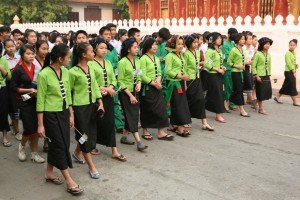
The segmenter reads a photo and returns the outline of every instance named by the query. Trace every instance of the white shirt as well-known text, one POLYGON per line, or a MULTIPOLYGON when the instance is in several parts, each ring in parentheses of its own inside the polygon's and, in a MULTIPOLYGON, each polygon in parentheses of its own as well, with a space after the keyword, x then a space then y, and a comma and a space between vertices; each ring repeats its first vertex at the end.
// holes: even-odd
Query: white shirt
POLYGON ((56 45, 48 41, 49 48, 49 52, 51 52, 53 48, 53 47, 56 45))
POLYGON ((7 54, 3 56, 7 61, 9 66, 9 68, 10 70, 14 68, 20 60, 21 56, 16 53, 15 53, 13 58, 9 57, 7 54))
POLYGON ((199 50, 201 50, 205 56, 205 54, 208 48, 208 44, 204 43, 205 44, 202 44, 199 50))
POLYGON ((120 41, 114 39, 110 41, 110 43, 117 51, 119 55, 121 50, 121 45, 122 45, 120 41))

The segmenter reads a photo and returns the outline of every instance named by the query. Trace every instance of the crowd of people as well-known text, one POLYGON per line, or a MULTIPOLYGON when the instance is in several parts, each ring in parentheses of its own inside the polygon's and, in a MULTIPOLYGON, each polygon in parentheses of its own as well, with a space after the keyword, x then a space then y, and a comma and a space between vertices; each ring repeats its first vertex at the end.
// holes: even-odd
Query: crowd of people
MULTIPOLYGON (((72 166, 72 159, 78 163, 87 165, 91 179, 99 179, 100 175, 93 161, 93 155, 100 155, 97 144, 111 148, 112 158, 122 162, 128 159, 118 151, 115 132, 123 134, 119 143, 130 145, 136 144, 137 151, 145 151, 148 147, 140 138, 150 141, 155 139, 148 129, 157 129, 157 140, 172 141, 175 137, 172 132, 181 137, 187 137, 191 135, 192 118, 198 119, 194 123, 200 122, 203 130, 212 131, 216 129, 208 123, 206 110, 215 113, 215 122, 226 123, 223 113, 230 113, 235 110, 239 111, 241 117, 251 117, 244 105, 250 104, 251 108, 264 115, 268 114, 263 105, 263 101, 273 98, 270 76, 272 68, 269 50, 273 42, 269 37, 258 38, 249 31, 238 32, 236 28, 230 28, 226 36, 216 32, 195 33, 182 36, 171 34, 167 28, 161 28, 158 32, 141 37, 140 29, 134 28, 117 30, 117 26, 110 23, 100 29, 98 34, 89 35, 83 30, 61 34, 56 31, 39 33, 29 28, 23 33, 17 29, 11 31, 9 26, 0 26, 0 129, 3 133, 3 147, 12 147, 7 134, 11 127, 16 139, 20 141, 17 154, 20 161, 26 161, 25 144, 29 144, 31 151, 31 161, 44 164, 45 159, 39 155, 38 143, 40 137, 44 138, 43 151, 48 153, 45 181, 59 185, 66 181, 68 193, 79 194, 84 191, 72 178, 69 171, 72 166), (70 128, 74 128, 77 145, 72 154, 70 154, 70 128), (55 175, 53 171, 54 167, 60 170, 64 178, 55 175), (19 120, 22 120, 22 134, 19 128, 19 120), (134 139, 128 138, 131 132, 134 139), (141 138, 138 129, 142 129, 141 138)), ((297 102, 296 75, 297 64, 296 55, 297 39, 289 41, 289 48, 285 56, 285 80, 281 90, 274 99, 278 104, 282 95, 290 95, 294 106, 300 106, 297 102)))

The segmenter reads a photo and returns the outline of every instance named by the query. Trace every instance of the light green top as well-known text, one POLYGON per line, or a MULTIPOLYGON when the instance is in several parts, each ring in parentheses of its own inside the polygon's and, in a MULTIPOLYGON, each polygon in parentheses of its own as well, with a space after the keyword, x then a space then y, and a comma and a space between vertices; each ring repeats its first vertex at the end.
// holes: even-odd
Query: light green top
POLYGON ((37 103, 36 108, 37 112, 59 112, 64 110, 68 108, 72 101, 71 98, 71 92, 69 82, 69 73, 67 69, 63 66, 59 69, 61 69, 60 79, 59 78, 53 68, 49 67, 47 67, 40 71, 40 72, 38 76, 38 83, 37 87, 38 91, 37 96, 37 103), (63 81, 64 91, 64 98, 60 87, 60 81, 61 79, 62 83, 63 81), (65 97, 66 104, 64 108, 63 107, 63 101, 65 97))
POLYGON ((230 52, 229 56, 227 60, 227 64, 229 67, 230 65, 232 70, 230 71, 235 72, 243 72, 243 69, 239 69, 231 66, 233 66, 233 65, 244 66, 245 66, 246 60, 246 53, 244 49, 242 49, 242 53, 237 47, 234 47, 230 52))
POLYGON ((180 53, 181 58, 175 53, 173 52, 169 52, 165 59, 166 66, 165 71, 166 69, 166 79, 168 80, 177 81, 181 81, 181 79, 178 79, 176 78, 178 74, 185 75, 187 75, 185 70, 186 62, 182 54, 180 53))
POLYGON ((161 70, 160 61, 158 57, 154 55, 154 60, 152 60, 149 56, 145 54, 140 59, 140 64, 142 71, 141 79, 143 84, 149 84, 153 81, 159 76, 161 76, 161 70))
POLYGON ((205 56, 204 63, 204 67, 207 69, 209 73, 217 73, 216 71, 212 70, 213 67, 216 68, 220 69, 223 63, 223 54, 221 50, 221 49, 216 50, 211 48, 210 48, 206 51, 205 56))
POLYGON ((287 52, 285 55, 285 71, 290 71, 295 72, 296 68, 296 63, 297 55, 295 51, 294 52, 288 51, 287 52))
POLYGON ((6 87, 6 81, 4 80, 10 80, 12 75, 10 69, 9 70, 9 65, 7 61, 4 57, 1 57, 0 60, 0 66, 1 66, 6 70, 7 74, 5 77, 3 77, 1 71, 0 74, 0 86, 4 87, 5 85, 6 87))
POLYGON ((254 56, 252 64, 252 73, 253 75, 264 76, 270 76, 271 74, 271 56, 268 52, 267 57, 266 59, 266 57, 261 51, 257 51, 254 56))
POLYGON ((90 74, 91 88, 88 87, 88 79, 87 75, 82 68, 81 68, 77 66, 73 66, 69 71, 70 82, 70 86, 72 97, 72 105, 74 106, 78 106, 87 105, 91 103, 95 103, 97 99, 101 98, 102 97, 97 82, 95 75, 94 70, 89 67, 88 66, 89 73, 88 71, 89 76, 90 74))
POLYGON ((99 87, 106 87, 112 85, 112 86, 116 86, 117 83, 113 68, 110 61, 105 59, 104 60, 104 66, 101 66, 96 60, 88 62, 88 66, 89 65, 92 70, 93 68, 96 78, 97 82, 99 87))
POLYGON ((199 69, 200 69, 199 65, 200 61, 200 51, 196 49, 195 52, 191 52, 190 50, 186 50, 184 54, 183 55, 186 62, 186 73, 190 76, 190 80, 193 80, 200 77, 200 73, 199 69))
POLYGON ((139 81, 141 81, 141 77, 142 73, 140 66, 140 62, 138 58, 134 58, 134 63, 132 64, 130 60, 126 57, 123 57, 119 62, 117 67, 118 69, 118 75, 117 79, 118 85, 123 90, 128 89, 131 93, 132 91, 133 93, 135 84, 139 81), (135 65, 135 70, 134 68, 135 65))
POLYGON ((231 41, 225 40, 222 46, 222 51, 224 55, 224 60, 223 65, 227 68, 225 69, 231 71, 231 66, 228 66, 227 64, 227 60, 229 56, 230 52, 235 45, 233 41, 231 41))

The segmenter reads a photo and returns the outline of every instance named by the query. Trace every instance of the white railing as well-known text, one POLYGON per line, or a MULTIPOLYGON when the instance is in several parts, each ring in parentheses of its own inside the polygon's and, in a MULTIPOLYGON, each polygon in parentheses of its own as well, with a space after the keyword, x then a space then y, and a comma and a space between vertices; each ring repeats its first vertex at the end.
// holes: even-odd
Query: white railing
POLYGON ((43 23, 35 23, 13 24, 10 28, 18 28, 23 31, 28 28, 33 29, 39 32, 56 30, 61 33, 66 33, 70 30, 76 31, 80 29, 86 30, 89 33, 98 33, 100 28, 110 22, 117 24, 118 28, 128 29, 135 26, 141 30, 142 35, 151 34, 157 31, 162 27, 167 27, 172 34, 178 34, 182 35, 196 32, 197 33, 202 33, 205 31, 216 31, 226 35, 228 28, 233 27, 237 28, 240 32, 245 30, 252 31, 259 38, 265 36, 269 37, 274 40, 273 46, 272 46, 270 51, 272 55, 273 71, 272 69, 274 75, 282 75, 284 70, 284 55, 288 48, 288 43, 291 39, 295 38, 300 40, 300 23, 294 25, 294 16, 290 15, 286 18, 284 24, 284 18, 279 15, 273 20, 271 16, 267 16, 263 19, 258 16, 253 19, 249 16, 243 18, 239 16, 234 20, 231 16, 225 19, 221 17, 217 19, 213 18, 208 19, 203 17, 202 19, 196 18, 193 19, 189 18, 185 19, 181 18, 178 20, 174 18, 172 20, 168 19, 164 20, 163 19, 143 20, 145 19, 137 20, 92 21, 82 22, 65 22, 43 23))

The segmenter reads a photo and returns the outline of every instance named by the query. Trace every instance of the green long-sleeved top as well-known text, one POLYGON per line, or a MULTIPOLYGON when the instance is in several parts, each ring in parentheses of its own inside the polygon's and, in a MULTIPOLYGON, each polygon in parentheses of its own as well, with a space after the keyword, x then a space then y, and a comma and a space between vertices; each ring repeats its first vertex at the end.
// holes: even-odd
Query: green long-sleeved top
MULTIPOLYGON (((166 47, 166 43, 165 42, 161 43, 158 42, 157 45, 158 49, 156 53, 154 54, 159 58, 165 58, 168 53, 168 52, 165 47, 166 47)), ((160 64, 162 72, 164 72, 165 68, 165 60, 164 62, 160 62, 160 64)))
POLYGON ((105 59, 110 61, 113 68, 114 69, 116 69, 117 68, 118 60, 119 62, 118 53, 116 49, 117 48, 113 48, 113 49, 112 51, 108 50, 107 52, 107 56, 106 54, 105 59))
POLYGON ((39 74, 38 77, 38 87, 36 111, 39 112, 59 112, 64 110, 68 108, 72 101, 71 98, 71 92, 69 82, 69 71, 63 66, 59 69, 61 69, 60 79, 59 78, 53 68, 49 67, 44 68, 39 74), (65 90, 61 91, 60 81, 61 80, 63 84, 65 90), (64 98, 66 103, 64 109, 63 106, 64 98))
POLYGON ((221 67, 223 63, 223 54, 221 49, 216 50, 211 48, 210 48, 206 51, 205 56, 204 63, 204 67, 207 69, 209 73, 219 73, 211 69, 214 67, 215 68, 221 68, 221 67))
POLYGON ((7 73, 5 77, 4 78, 1 72, 0 73, 0 86, 2 87, 6 86, 6 81, 4 80, 10 80, 12 75, 10 69, 9 70, 9 65, 7 61, 4 57, 1 57, 0 60, 0 66, 2 66, 5 70, 7 73))
POLYGON ((287 53, 285 55, 285 71, 291 72, 295 72, 296 68, 296 62, 297 56, 296 52, 287 51, 287 53))
POLYGON ((117 67, 118 71, 118 75, 117 79, 118 85, 123 90, 127 89, 131 92, 135 91, 134 90, 134 85, 139 81, 141 81, 141 76, 142 72, 140 67, 140 63, 139 59, 135 58, 134 59, 134 64, 132 64, 130 60, 126 57, 123 57, 119 62, 117 67))
POLYGON ((96 60, 88 62, 88 64, 90 67, 90 68, 94 70, 94 71, 98 86, 101 87, 106 87, 112 85, 112 86, 116 86, 117 83, 113 68, 111 62, 108 60, 104 59, 104 66, 101 66, 96 60))
POLYGON ((95 103, 96 101, 102 97, 97 82, 95 75, 94 70, 89 67, 88 68, 88 73, 86 74, 83 69, 77 66, 73 66, 69 71, 70 86, 72 97, 72 105, 74 106, 78 106, 87 105, 91 103, 95 103), (91 86, 89 89, 88 82, 89 80, 87 76, 89 74, 90 78, 91 86))
POLYGON ((227 60, 229 56, 230 52, 235 45, 233 41, 231 41, 225 40, 222 46, 222 51, 224 55, 224 60, 223 65, 227 68, 225 69, 231 71, 231 66, 227 65, 227 60))
POLYGON ((260 51, 257 51, 254 56, 252 64, 252 73, 253 75, 264 76, 270 76, 271 74, 271 56, 268 52, 267 57, 260 51))
POLYGON ((152 60, 149 56, 145 54, 140 59, 140 64, 142 72, 141 79, 142 83, 145 84, 149 84, 153 81, 159 76, 161 76, 161 70, 160 61, 158 57, 154 55, 154 60, 152 60))
POLYGON ((165 71, 166 69, 166 78, 167 80, 176 81, 181 81, 181 79, 178 79, 176 78, 178 74, 185 75, 187 75, 185 68, 186 64, 186 62, 182 54, 180 53, 181 58, 175 53, 173 52, 169 52, 171 53, 168 53, 165 59, 166 66, 165 71))
POLYGON ((200 51, 196 49, 195 52, 195 54, 189 50, 186 50, 183 56, 186 62, 186 73, 190 76, 190 80, 193 80, 200 77, 200 71, 199 73, 200 66, 199 68, 200 58, 200 51))
POLYGON ((227 60, 227 65, 230 66, 231 66, 232 70, 230 71, 235 72, 243 72, 243 69, 239 69, 232 66, 234 65, 243 66, 245 66, 246 58, 246 53, 244 49, 243 48, 241 53, 237 47, 235 47, 230 51, 229 56, 227 60))

